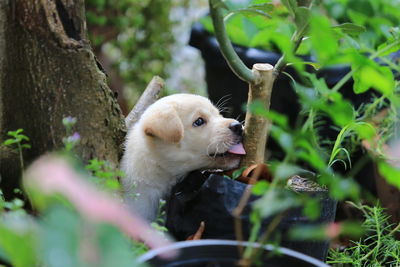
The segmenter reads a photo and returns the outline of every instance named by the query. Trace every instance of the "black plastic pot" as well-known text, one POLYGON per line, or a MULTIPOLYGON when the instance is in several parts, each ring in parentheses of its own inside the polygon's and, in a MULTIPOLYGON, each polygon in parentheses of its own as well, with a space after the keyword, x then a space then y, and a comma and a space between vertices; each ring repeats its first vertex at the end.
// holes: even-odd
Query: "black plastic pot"
MULTIPOLYGON (((205 221, 205 229, 202 238, 207 239, 225 239, 236 240, 234 225, 234 220, 232 213, 237 206, 241 197, 245 190, 247 185, 237 181, 215 174, 207 175, 200 172, 192 172, 180 183, 174 187, 170 198, 167 202, 167 216, 166 225, 171 235, 178 240, 185 240, 197 231, 201 221, 205 221)), ((329 245, 328 240, 323 241, 291 240, 288 236, 288 230, 295 226, 318 224, 322 223, 333 222, 335 215, 337 202, 329 198, 327 191, 302 192, 318 199, 322 208, 320 217, 317 220, 313 221, 302 215, 302 208, 291 209, 283 218, 277 228, 272 238, 280 237, 280 245, 295 250, 324 261, 326 258, 329 245)), ((243 227, 244 239, 247 240, 251 229, 250 214, 252 202, 258 198, 253 195, 242 213, 241 219, 243 227)), ((261 232, 263 232, 272 220, 268 218, 263 220, 261 232)))
MULTIPOLYGON (((238 241, 223 240, 199 240, 195 241, 187 241, 174 243, 173 245, 158 249, 149 251, 137 260, 142 263, 147 263, 155 267, 169 267, 176 266, 182 267, 186 266, 190 267, 201 266, 216 266, 227 267, 238 266, 238 262, 240 258, 238 247, 240 245, 245 247, 250 245, 254 247, 260 247, 260 244, 243 242, 241 245, 238 241), (174 250, 179 250, 179 256, 171 260, 164 260, 158 257, 159 255, 174 250)), ((310 267, 314 266, 323 267, 329 266, 320 261, 298 252, 285 248, 275 248, 271 245, 262 246, 263 252, 260 259, 262 264, 253 266, 272 267, 310 267), (279 251, 279 255, 274 252, 279 251)))

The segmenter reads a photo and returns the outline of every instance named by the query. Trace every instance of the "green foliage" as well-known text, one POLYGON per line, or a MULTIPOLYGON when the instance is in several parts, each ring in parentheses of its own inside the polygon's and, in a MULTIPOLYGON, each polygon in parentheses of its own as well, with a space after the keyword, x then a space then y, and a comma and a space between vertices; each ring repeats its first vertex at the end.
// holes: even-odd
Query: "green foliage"
POLYGON ((30 217, 27 214, 23 208, 24 206, 24 201, 18 198, 16 198, 10 201, 6 201, 0 188, 0 259, 13 259, 9 261, 16 267, 34 266, 36 259, 36 248, 31 245, 35 238, 35 229, 30 217))
MULTIPOLYGON (((331 154, 329 160, 328 165, 331 166, 337 161, 336 157, 340 152, 344 152, 347 159, 351 169, 351 163, 350 154, 347 149, 341 147, 342 144, 345 138, 349 135, 354 131, 355 132, 364 139, 371 141, 375 134, 375 128, 371 124, 361 121, 359 122, 353 122, 343 127, 340 131, 333 146, 331 154)), ((343 162, 346 168, 347 167, 345 162, 341 160, 338 160, 343 162)))
POLYGON ((29 137, 23 134, 23 129, 16 129, 18 130, 8 132, 7 135, 13 138, 6 139, 3 143, 3 145, 13 147, 18 152, 19 156, 20 165, 21 171, 24 170, 23 150, 32 148, 30 144, 26 143, 30 141, 29 137))
POLYGON ((357 93, 362 93, 372 88, 373 88, 379 91, 383 94, 389 96, 393 93, 395 86, 395 82, 393 74, 391 69, 386 66, 382 66, 378 64, 372 60, 358 54, 353 54, 352 66, 354 82, 354 91, 357 93))
POLYGON ((91 159, 85 168, 93 173, 93 182, 101 187, 101 188, 115 192, 120 191, 121 186, 118 180, 119 178, 124 176, 124 173, 121 171, 116 169, 112 166, 106 161, 95 159, 91 159))
MULTIPOLYGON (((129 240, 122 232, 113 226, 106 224, 96 224, 85 219, 79 214, 67 200, 59 195, 48 196, 36 190, 31 190, 29 194, 32 205, 42 213, 35 219, 24 210, 24 201, 18 198, 9 201, 5 200, 0 189, 0 258, 16 267, 37 266, 78 266, 86 267, 93 266, 140 266, 134 262, 135 257, 149 250, 143 243, 129 240)), ((114 169, 108 162, 92 159, 85 169, 93 173, 92 180, 101 189, 117 193, 120 188, 118 178, 124 176, 122 172, 114 169)), ((79 135, 73 132, 73 127, 76 123, 76 119, 71 117, 63 118, 63 124, 66 129, 67 137, 63 139, 65 146, 61 154, 72 160, 78 169, 82 169, 81 165, 73 155, 73 149, 79 141, 79 135)), ((6 140, 3 145, 16 146, 19 152, 29 146, 23 142, 29 141, 29 138, 22 134, 22 129, 8 133, 12 138, 6 140)), ((157 229, 164 230, 160 225, 157 229)))
POLYGON ((41 205, 41 213, 39 217, 33 217, 25 212, 23 208, 23 201, 18 199, 11 201, 5 201, 0 190, 0 258, 16 267, 37 266, 78 266, 86 267, 93 266, 139 266, 135 261, 135 257, 149 250, 143 243, 129 240, 122 232, 113 226, 106 224, 97 224, 83 218, 66 199, 59 196, 46 196, 39 192, 33 192, 41 195, 42 200, 47 202, 47 205, 41 205))
POLYGON ((83 266, 87 267, 92 266, 140 266, 135 264, 134 255, 143 252, 143 248, 132 244, 120 231, 109 225, 95 225, 82 219, 74 210, 54 201, 52 207, 44 211, 40 219, 35 219, 26 214, 17 216, 8 213, 1 216, 0 225, 0 253, 1 258, 11 263, 16 267, 37 266, 47 266, 51 267, 66 266, 83 266), (141 251, 135 251, 139 247, 141 251))
POLYGON ((34 245, 36 238, 36 228, 31 219, 25 214, 6 213, 8 214, 1 214, 0 227, 0 257, 7 260, 16 267, 36 266, 37 260, 38 247, 34 245))
POLYGON ((331 63, 335 63, 338 55, 338 39, 335 35, 328 18, 319 14, 314 14, 310 22, 310 38, 312 45, 314 51, 317 57, 318 61, 321 65, 325 65, 331 63))
POLYGON ((43 249, 40 255, 43 259, 47 266, 62 266, 68 262, 67 266, 132 266, 134 260, 130 242, 115 228, 109 225, 94 225, 82 219, 77 213, 72 210, 62 206, 56 205, 45 213, 39 223, 40 245, 43 249), (57 253, 57 258, 53 255, 57 253))
POLYGON ((160 200, 159 203, 157 214, 155 221, 152 222, 151 225, 153 228, 161 232, 167 232, 168 230, 165 226, 165 219, 166 215, 165 208, 165 204, 166 204, 165 200, 160 200))
POLYGON ((147 0, 143 1, 135 0, 122 0, 118 1, 106 0, 86 0, 86 13, 90 40, 94 44, 96 52, 103 49, 113 61, 114 65, 113 69, 122 77, 124 84, 128 90, 126 92, 132 105, 139 96, 154 75, 166 77, 165 66, 171 60, 170 50, 170 46, 173 42, 171 31, 173 24, 170 19, 169 16, 173 1, 153 0, 147 0))
POLYGON ((362 212, 364 216, 364 221, 361 226, 366 234, 357 241, 353 242, 352 246, 341 251, 331 249, 328 262, 334 266, 398 266, 400 263, 400 241, 396 240, 394 236, 395 233, 400 233, 400 224, 396 226, 389 222, 389 217, 384 213, 384 209, 377 205, 372 207, 364 205, 358 205, 352 204, 362 212))
POLYGON ((394 186, 399 190, 400 190, 400 169, 394 166, 383 160, 379 160, 381 161, 378 161, 378 170, 380 174, 384 177, 388 183, 394 186))
POLYGON ((350 22, 364 27, 365 29, 359 36, 359 42, 362 48, 376 49, 381 44, 391 37, 390 28, 397 27, 400 23, 400 18, 397 11, 400 5, 400 1, 396 0, 382 0, 378 1, 370 0, 323 0, 322 5, 326 12, 330 15, 331 19, 336 20, 339 24, 342 23, 350 22))
POLYGON ((2 143, 7 146, 17 145, 17 149, 18 151, 22 151, 22 149, 28 149, 32 147, 28 144, 23 143, 25 142, 29 142, 31 140, 27 136, 23 134, 23 129, 19 129, 15 131, 10 131, 8 132, 8 136, 13 137, 11 138, 7 139, 2 143))
POLYGON ((242 176, 243 172, 244 170, 245 172, 246 167, 241 167, 243 168, 240 168, 236 170, 232 173, 232 177, 230 178, 234 179, 237 179, 242 176))
MULTIPOLYGON (((397 111, 399 107, 398 95, 399 83, 395 81, 394 73, 400 69, 388 56, 399 48, 399 32, 395 26, 390 29, 390 35, 376 36, 375 41, 366 43, 365 37, 371 33, 371 25, 356 18, 356 14, 372 12, 369 16, 381 12, 380 5, 366 0, 373 8, 369 11, 351 4, 346 12, 352 16, 351 20, 334 20, 319 11, 327 9, 327 13, 336 11, 328 9, 323 1, 317 4, 311 9, 298 5, 298 1, 286 0, 281 2, 283 6, 270 6, 265 11, 268 15, 249 16, 248 8, 241 6, 236 6, 227 1, 227 5, 230 11, 226 18, 227 28, 232 42, 240 45, 280 51, 284 54, 283 60, 297 68, 301 83, 293 81, 294 88, 299 97, 302 110, 295 127, 290 127, 287 118, 281 114, 265 110, 264 103, 253 102, 248 111, 271 120, 270 134, 282 148, 284 157, 278 161, 270 159, 270 169, 275 179, 271 182, 260 181, 253 187, 253 193, 261 197, 253 204, 251 241, 256 241, 260 230, 260 220, 267 217, 277 220, 289 209, 301 206, 305 215, 312 220, 319 217, 320 206, 317 200, 300 194, 295 194, 286 188, 286 183, 289 177, 302 172, 302 168, 310 169, 316 173, 313 179, 328 188, 330 196, 337 200, 351 199, 356 201, 360 200, 360 189, 349 173, 345 178, 334 171, 333 167, 340 162, 348 170, 353 167, 352 158, 353 148, 360 145, 362 141, 373 145, 373 149, 380 152, 383 144, 392 137, 394 125, 398 118, 397 111), (318 60, 311 65, 316 69, 340 63, 351 65, 351 72, 338 81, 333 88, 329 88, 325 81, 314 74, 304 72, 304 66, 311 63, 301 61, 298 55, 305 53, 313 55, 318 60), (381 94, 357 108, 342 96, 340 89, 352 77, 354 81, 354 92, 358 94, 372 89, 381 94), (332 127, 337 130, 337 138, 328 142, 320 138, 320 126, 326 124, 324 120, 332 121, 332 127), (374 118, 383 110, 387 110, 387 115, 377 123, 374 118), (301 37, 305 32, 307 39, 301 43, 301 37), (294 54, 299 45, 299 52, 294 54)), ((325 239, 341 234, 360 234, 354 223, 345 222, 338 225, 318 225, 305 228, 293 229, 293 236, 303 239, 325 239)), ((384 175, 388 182, 398 187, 399 170, 380 159, 378 166, 380 173, 384 175)), ((263 242, 269 237, 268 229, 259 240, 263 242)), ((204 18, 203 23, 208 30, 212 31, 208 21, 204 18)), ((352 1, 342 0, 344 5, 352 1)), ((386 1, 387 7, 392 5, 386 1)), ((388 26, 383 23, 380 27, 388 26)))
MULTIPOLYGON (((225 1, 226 5, 229 11, 226 16, 225 20, 227 32, 230 39, 235 44, 251 47, 258 47, 266 49, 272 49, 275 42, 279 42, 282 47, 285 44, 290 44, 290 37, 294 31, 293 26, 282 22, 286 19, 288 12, 283 6, 279 7, 274 7, 273 4, 265 1, 250 1, 237 3, 233 1, 225 1), (278 33, 279 38, 274 38, 272 34, 269 34, 273 31, 278 33)), ((209 17, 206 17, 201 20, 202 23, 208 31, 213 32, 212 22, 209 17)))

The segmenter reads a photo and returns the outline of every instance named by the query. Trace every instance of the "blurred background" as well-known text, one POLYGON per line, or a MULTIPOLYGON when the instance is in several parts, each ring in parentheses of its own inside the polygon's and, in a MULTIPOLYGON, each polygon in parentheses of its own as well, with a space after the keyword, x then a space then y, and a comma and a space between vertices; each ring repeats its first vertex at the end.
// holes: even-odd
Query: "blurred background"
POLYGON ((166 80, 167 92, 185 92, 196 93, 204 95, 206 86, 204 80, 204 67, 199 51, 187 45, 190 35, 190 29, 193 23, 208 12, 208 2, 204 0, 195 1, 183 0, 166 1, 162 0, 122 0, 118 1, 108 0, 86 0, 86 6, 88 30, 90 39, 98 60, 108 75, 110 88, 118 94, 118 99, 124 114, 131 108, 154 75, 160 76, 166 80))

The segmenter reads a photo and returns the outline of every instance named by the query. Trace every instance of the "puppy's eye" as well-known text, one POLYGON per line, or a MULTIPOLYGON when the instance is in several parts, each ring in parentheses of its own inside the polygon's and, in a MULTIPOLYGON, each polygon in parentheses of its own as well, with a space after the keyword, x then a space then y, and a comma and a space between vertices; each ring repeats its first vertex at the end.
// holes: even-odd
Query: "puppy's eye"
POLYGON ((196 127, 200 126, 206 123, 204 119, 200 117, 195 121, 193 122, 193 126, 196 127))

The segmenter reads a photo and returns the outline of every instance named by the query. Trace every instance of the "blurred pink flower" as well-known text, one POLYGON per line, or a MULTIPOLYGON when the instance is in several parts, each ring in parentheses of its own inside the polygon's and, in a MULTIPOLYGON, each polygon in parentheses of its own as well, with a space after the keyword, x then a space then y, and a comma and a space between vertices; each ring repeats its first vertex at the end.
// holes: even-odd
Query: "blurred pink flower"
MULTIPOLYGON (((34 188, 39 190, 46 195, 59 194, 63 195, 73 204, 83 217, 94 223, 104 222, 112 224, 116 226, 122 231, 132 238, 143 242, 151 248, 157 248, 168 245, 171 243, 166 237, 157 232, 146 222, 136 215, 131 212, 118 200, 105 193, 98 190, 79 176, 68 164, 64 159, 53 156, 43 156, 31 165, 28 169, 24 179, 24 183, 27 188, 34 188)), ((175 253, 162 255, 167 258, 174 257, 175 253)))

